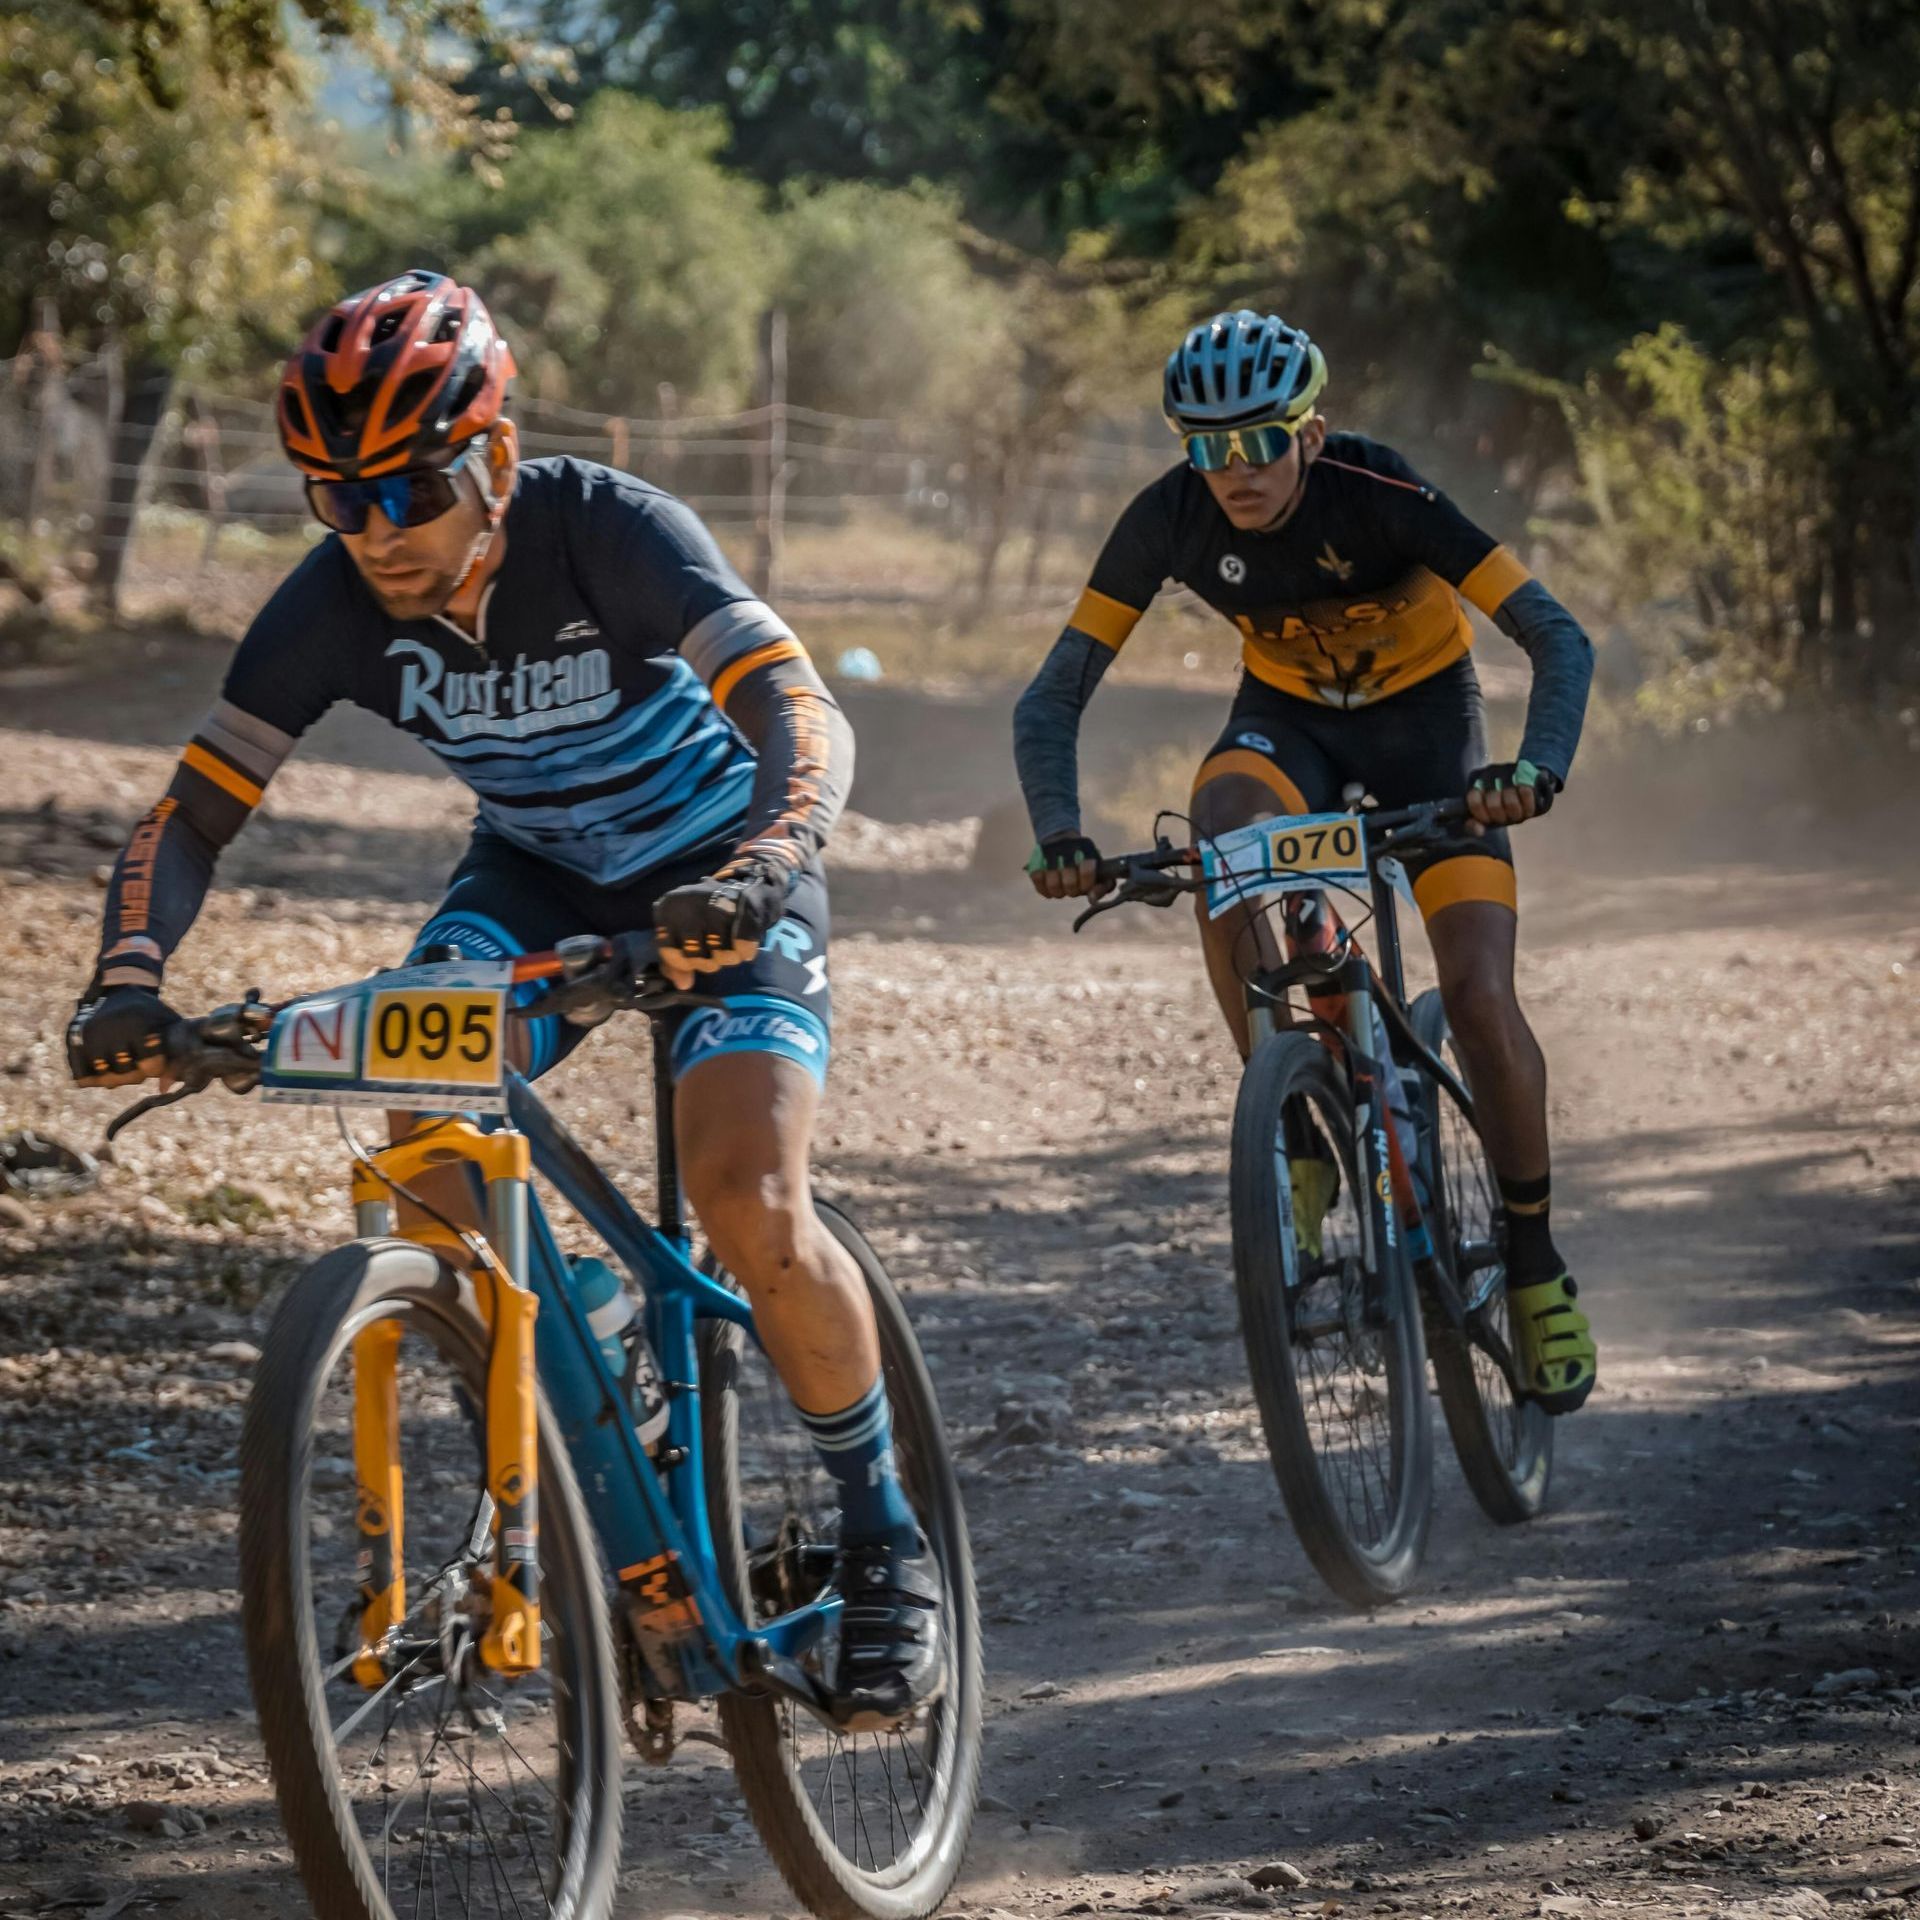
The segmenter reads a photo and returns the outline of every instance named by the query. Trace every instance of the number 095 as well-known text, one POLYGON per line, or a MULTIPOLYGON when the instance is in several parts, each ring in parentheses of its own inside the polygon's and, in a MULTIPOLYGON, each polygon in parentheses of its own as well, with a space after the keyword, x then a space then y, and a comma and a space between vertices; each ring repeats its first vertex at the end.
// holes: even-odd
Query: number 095
POLYGON ((422 1065, 429 1067, 480 1067, 493 1060, 498 1040, 498 1005, 490 994, 451 1002, 437 998, 394 995, 381 1006, 372 1027, 370 1051, 375 1061, 388 1068, 422 1065))

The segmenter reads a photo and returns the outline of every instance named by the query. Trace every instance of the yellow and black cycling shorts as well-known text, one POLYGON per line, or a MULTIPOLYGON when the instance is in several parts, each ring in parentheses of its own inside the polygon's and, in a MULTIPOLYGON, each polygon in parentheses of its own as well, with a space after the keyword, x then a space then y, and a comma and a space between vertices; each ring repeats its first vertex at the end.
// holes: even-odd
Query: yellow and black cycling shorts
MULTIPOLYGON (((1195 791, 1218 777, 1242 774, 1269 788, 1280 813, 1340 811, 1344 787, 1358 781, 1387 808, 1465 794, 1471 774, 1487 763, 1484 700, 1470 659, 1464 658, 1410 687, 1361 707, 1340 708, 1281 692, 1249 674, 1244 678, 1224 729, 1195 775, 1195 791)), ((1451 904, 1485 900, 1516 909, 1515 879, 1507 833, 1496 827, 1478 838, 1463 831, 1407 857, 1405 864, 1421 911, 1428 921, 1451 904)))

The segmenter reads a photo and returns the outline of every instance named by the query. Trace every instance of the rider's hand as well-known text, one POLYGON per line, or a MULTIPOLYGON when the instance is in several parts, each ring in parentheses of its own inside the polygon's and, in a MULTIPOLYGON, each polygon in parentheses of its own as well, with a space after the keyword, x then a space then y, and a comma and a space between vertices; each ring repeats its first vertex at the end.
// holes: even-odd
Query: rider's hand
POLYGON ((777 862, 749 857, 732 862, 714 876, 670 891, 655 903, 655 929, 660 969, 674 987, 685 991, 698 973, 710 973, 752 960, 765 936, 784 916, 792 873, 777 862))
POLYGON ((1524 760, 1482 766, 1471 775, 1466 800, 1471 822, 1480 829, 1491 826, 1514 826, 1548 811, 1561 784, 1554 773, 1524 760))
POLYGON ((1035 847, 1025 866, 1037 892, 1049 899, 1080 897, 1104 891, 1097 880, 1096 867, 1101 856, 1095 843, 1082 833, 1052 835, 1035 847))
POLYGON ((168 1030, 180 1022, 180 1016, 150 987, 126 984, 108 987, 96 997, 79 1003, 66 1031, 67 1060, 72 1077, 78 1084, 111 1087, 133 1084, 150 1079, 167 1080, 165 1045, 168 1030))

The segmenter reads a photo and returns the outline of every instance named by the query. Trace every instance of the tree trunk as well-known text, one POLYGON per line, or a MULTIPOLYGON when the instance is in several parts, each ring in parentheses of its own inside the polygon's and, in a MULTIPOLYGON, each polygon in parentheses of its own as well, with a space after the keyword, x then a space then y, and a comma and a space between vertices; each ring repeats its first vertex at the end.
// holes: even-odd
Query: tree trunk
POLYGON ((95 536, 92 596, 96 607, 110 616, 117 615, 125 563, 132 544, 141 477, 145 462, 166 411, 173 380, 171 370, 156 361, 136 361, 126 380, 125 396, 110 435, 111 454, 104 507, 95 536))
POLYGON ((983 524, 978 537, 977 570, 969 604, 960 625, 963 631, 970 631, 987 615, 996 568, 1009 528, 1011 497, 1011 461, 1005 448, 995 447, 989 455, 990 473, 979 477, 985 481, 982 509, 983 524))

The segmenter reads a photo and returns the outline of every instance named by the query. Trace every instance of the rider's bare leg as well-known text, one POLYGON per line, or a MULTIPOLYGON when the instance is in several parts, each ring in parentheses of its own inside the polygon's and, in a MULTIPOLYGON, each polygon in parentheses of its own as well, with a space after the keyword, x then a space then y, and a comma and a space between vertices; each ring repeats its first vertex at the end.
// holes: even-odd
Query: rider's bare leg
POLYGON ((716 1255, 749 1294, 761 1343, 800 1408, 820 1414, 847 1406, 871 1387, 880 1368, 877 1329, 863 1280, 851 1258, 819 1221, 811 1197, 809 1157, 819 1094, 810 1072, 791 1061, 768 1053, 720 1054, 689 1069, 675 1090, 676 1129, 683 1185, 716 1255))
MULTIPOLYGON (((1250 1049, 1243 980, 1250 969, 1277 965, 1282 954, 1269 910, 1263 907, 1236 908, 1216 919, 1209 918, 1204 893, 1194 896, 1208 977, 1236 1047, 1244 1060, 1250 1049)), ((1309 810, 1297 792, 1283 794, 1267 780, 1237 772, 1202 779, 1190 803, 1191 824, 1196 838, 1213 837, 1260 820, 1309 810)), ((1275 770, 1272 781, 1283 779, 1275 770)))
POLYGON ((1441 908, 1427 924, 1443 1002, 1474 1095, 1477 1122, 1496 1172, 1509 1182, 1534 1181, 1546 1176, 1549 1164, 1545 1059, 1518 1002, 1514 978, 1517 919, 1510 907, 1493 901, 1463 901, 1441 908))

